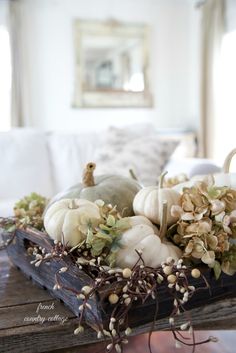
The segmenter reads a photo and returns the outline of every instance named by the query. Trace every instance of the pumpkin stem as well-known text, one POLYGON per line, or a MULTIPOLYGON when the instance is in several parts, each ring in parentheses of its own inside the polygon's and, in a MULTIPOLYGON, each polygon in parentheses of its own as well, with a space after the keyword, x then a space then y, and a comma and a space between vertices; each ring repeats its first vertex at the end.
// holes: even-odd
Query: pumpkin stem
POLYGON ((236 149, 233 149, 226 157, 226 158, 223 165, 223 173, 229 173, 230 165, 233 157, 236 153, 236 149))
POLYGON ((167 230, 167 219, 168 203, 165 199, 165 201, 163 201, 162 207, 161 220, 160 224, 161 224, 160 230, 160 234, 159 236, 161 240, 165 237, 167 230))
POLYGON ((162 189, 163 187, 164 179, 166 175, 168 172, 167 170, 166 172, 162 173, 159 178, 159 189, 162 189))
POLYGON ((76 203, 74 199, 71 199, 69 204, 68 207, 70 209, 76 209, 80 207, 76 204, 76 203))
POLYGON ((87 164, 83 174, 83 178, 82 180, 85 187, 88 187, 95 186, 94 176, 93 174, 96 167, 96 164, 92 162, 91 162, 87 164))
POLYGON ((132 179, 133 179, 137 181, 138 181, 138 179, 136 175, 133 170, 134 169, 129 169, 129 173, 132 179))

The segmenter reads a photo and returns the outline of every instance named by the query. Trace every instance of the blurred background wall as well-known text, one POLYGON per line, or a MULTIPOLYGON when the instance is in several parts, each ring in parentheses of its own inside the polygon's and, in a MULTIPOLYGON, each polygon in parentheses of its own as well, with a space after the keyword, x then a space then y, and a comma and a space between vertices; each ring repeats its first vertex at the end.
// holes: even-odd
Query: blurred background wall
POLYGON ((199 13, 192 1, 186 0, 101 0, 97 1, 91 0, 21 0, 21 21, 27 70, 29 103, 27 125, 47 129, 102 129, 109 125, 122 125, 137 122, 153 122, 157 128, 198 128, 199 124, 199 54, 199 13), (150 55, 151 89, 153 94, 154 104, 153 108, 145 109, 140 108, 136 109, 76 109, 72 108, 75 68, 75 54, 73 38, 73 21, 78 18, 83 19, 114 20, 134 23, 138 22, 148 24, 151 32, 150 45, 150 55))

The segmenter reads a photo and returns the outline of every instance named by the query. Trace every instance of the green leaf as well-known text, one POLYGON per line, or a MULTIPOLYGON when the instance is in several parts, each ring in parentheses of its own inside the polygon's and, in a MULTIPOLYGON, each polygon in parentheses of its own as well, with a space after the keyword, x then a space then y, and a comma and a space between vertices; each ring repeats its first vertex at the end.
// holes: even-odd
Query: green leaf
POLYGON ((131 224, 129 218, 127 217, 123 218, 122 218, 117 221, 115 225, 116 229, 118 229, 120 231, 124 231, 129 229, 130 227, 131 229, 131 224))
POLYGON ((106 226, 108 225, 100 224, 99 227, 100 229, 106 231, 104 232, 109 232, 110 231, 110 227, 106 226))
POLYGON ((221 266, 219 262, 217 261, 215 261, 213 269, 214 270, 214 274, 217 281, 219 279, 221 272, 221 266))
POLYGON ((116 220, 114 216, 113 215, 109 215, 107 219, 107 222, 106 222, 108 226, 112 227, 116 224, 116 220))
POLYGON ((220 197, 222 197, 225 193, 227 189, 227 187, 221 187, 211 186, 213 187, 209 187, 207 191, 208 195, 208 198, 211 199, 220 199, 220 197))
POLYGON ((207 189, 208 193, 208 197, 211 199, 218 199, 218 197, 219 197, 221 193, 219 191, 216 187, 211 187, 207 189))
POLYGON ((7 228, 7 232, 11 233, 15 231, 16 229, 16 225, 12 225, 7 228))
POLYGON ((107 264, 111 267, 114 267, 115 265, 116 260, 116 256, 115 253, 111 252, 106 258, 106 260, 107 264))
POLYGON ((101 239, 98 239, 94 240, 92 244, 92 248, 91 250, 92 256, 99 256, 101 253, 104 247, 104 241, 101 240, 101 239))
POLYGON ((112 243, 112 239, 110 235, 105 233, 99 232, 95 234, 94 237, 94 238, 98 238, 101 239, 106 242, 111 243, 112 243))
POLYGON ((121 249, 120 241, 120 237, 116 237, 118 238, 115 238, 112 244, 111 249, 112 252, 116 252, 121 249))

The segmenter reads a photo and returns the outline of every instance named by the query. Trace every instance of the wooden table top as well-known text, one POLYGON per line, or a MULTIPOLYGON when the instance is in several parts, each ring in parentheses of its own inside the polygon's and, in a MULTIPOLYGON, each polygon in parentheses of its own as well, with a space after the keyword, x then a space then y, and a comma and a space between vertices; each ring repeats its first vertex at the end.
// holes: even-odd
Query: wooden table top
MULTIPOLYGON (((70 311, 61 303, 55 299, 45 290, 39 287, 30 280, 25 277, 20 271, 11 264, 5 252, 1 251, 0 254, 0 353, 20 353, 61 352, 75 352, 72 347, 80 347, 78 352, 95 352, 99 350, 104 352, 106 350, 101 349, 101 343, 93 344, 97 341, 95 333, 89 327, 82 335, 76 336, 72 333, 77 326, 78 321, 74 314, 70 311)), ((191 310, 191 318, 195 328, 204 330, 231 329, 236 329, 236 298, 221 301, 204 307, 191 310)), ((155 330, 164 330, 168 329, 168 319, 162 319, 157 322, 155 330)), ((145 325, 135 330, 135 334, 139 334, 148 331, 148 325, 145 325)))

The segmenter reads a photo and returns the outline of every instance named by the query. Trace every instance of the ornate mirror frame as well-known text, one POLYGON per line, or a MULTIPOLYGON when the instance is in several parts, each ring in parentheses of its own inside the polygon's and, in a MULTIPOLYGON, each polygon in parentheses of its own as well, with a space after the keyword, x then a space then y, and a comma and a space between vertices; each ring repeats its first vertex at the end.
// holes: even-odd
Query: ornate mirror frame
POLYGON ((113 21, 99 22, 101 21, 92 21, 76 20, 74 24, 75 46, 76 63, 75 72, 75 87, 73 105, 74 107, 91 108, 105 107, 106 108, 118 107, 122 108, 133 107, 152 107, 152 97, 150 92, 149 75, 150 68, 149 65, 149 52, 148 48, 149 44, 149 30, 148 26, 141 24, 130 24, 113 21), (125 40, 134 38, 140 40, 141 46, 142 72, 144 90, 136 91, 121 89, 90 89, 86 88, 85 75, 85 51, 83 47, 84 40, 88 36, 93 39, 104 37, 117 37, 125 40))

